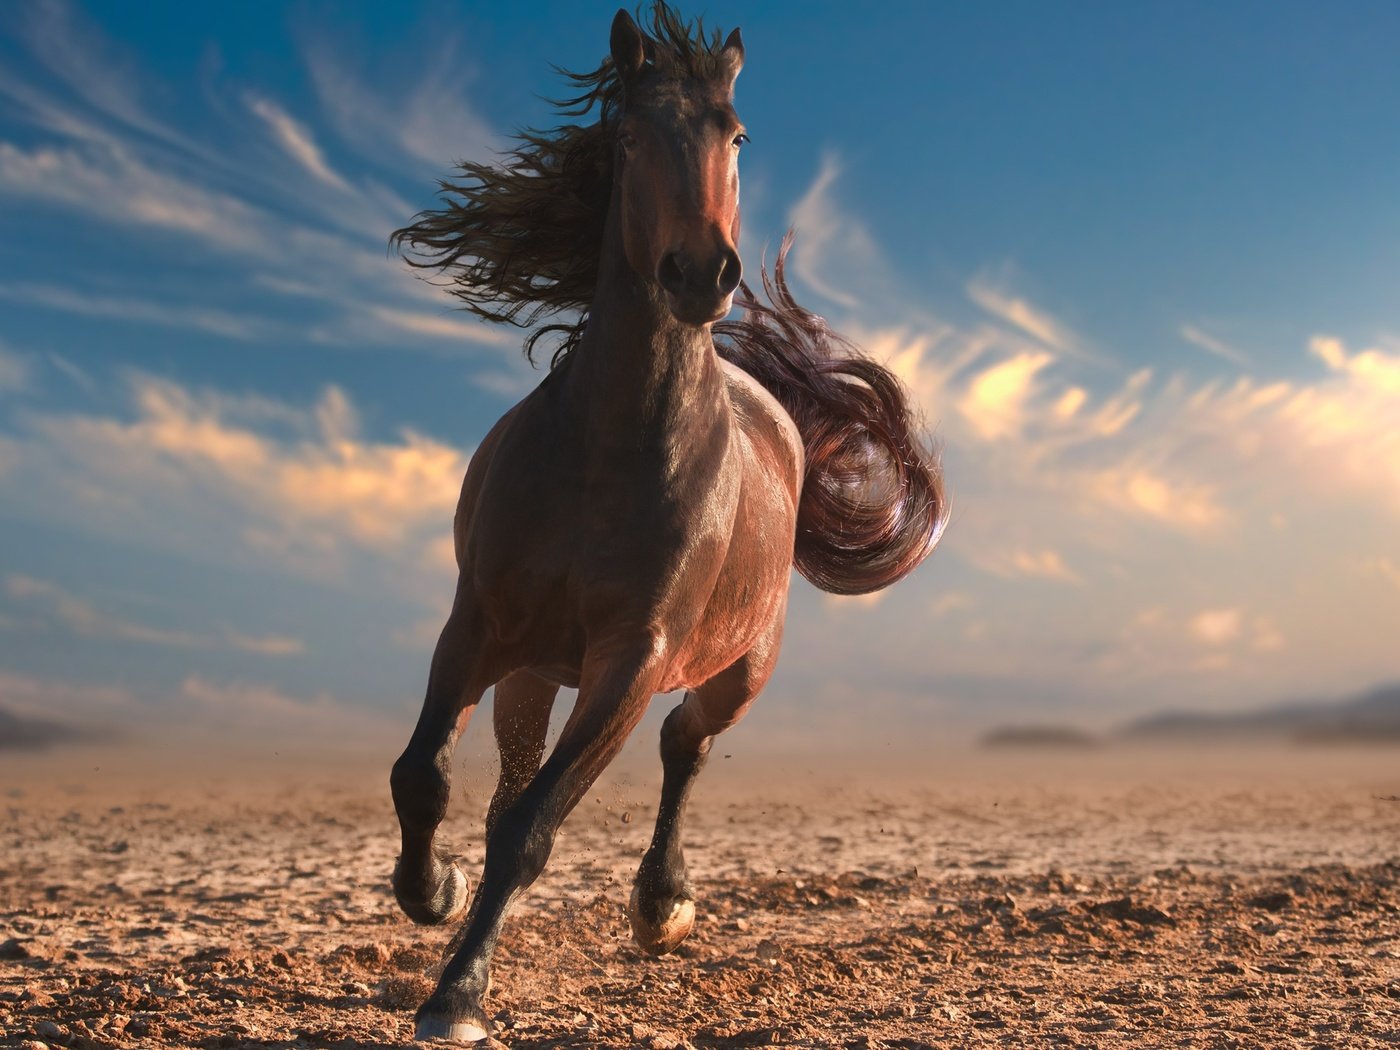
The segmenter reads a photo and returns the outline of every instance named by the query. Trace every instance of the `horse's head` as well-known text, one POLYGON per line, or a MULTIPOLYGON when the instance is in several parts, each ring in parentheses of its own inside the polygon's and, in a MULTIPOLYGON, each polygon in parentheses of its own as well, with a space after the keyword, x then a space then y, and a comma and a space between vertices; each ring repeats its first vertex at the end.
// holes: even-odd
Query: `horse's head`
POLYGON ((728 314, 742 273, 736 245, 739 233, 738 152, 746 138, 732 104, 733 84, 743 62, 743 46, 736 28, 710 63, 700 68, 681 64, 643 33, 624 9, 613 20, 610 51, 625 92, 615 143, 615 186, 625 253, 631 268, 659 285, 670 312, 682 323, 705 326, 728 314))

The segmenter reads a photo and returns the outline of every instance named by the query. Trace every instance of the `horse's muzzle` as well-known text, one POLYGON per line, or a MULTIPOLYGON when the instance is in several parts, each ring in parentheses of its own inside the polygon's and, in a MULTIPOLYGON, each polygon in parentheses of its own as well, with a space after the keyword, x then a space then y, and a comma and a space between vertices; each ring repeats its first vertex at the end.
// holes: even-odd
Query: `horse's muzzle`
POLYGON ((657 280, 666 294, 667 304, 675 318, 683 323, 699 325, 712 323, 723 318, 730 311, 733 295, 742 277, 742 265, 737 252, 725 246, 708 261, 700 263, 683 251, 671 251, 662 256, 657 268, 657 280))

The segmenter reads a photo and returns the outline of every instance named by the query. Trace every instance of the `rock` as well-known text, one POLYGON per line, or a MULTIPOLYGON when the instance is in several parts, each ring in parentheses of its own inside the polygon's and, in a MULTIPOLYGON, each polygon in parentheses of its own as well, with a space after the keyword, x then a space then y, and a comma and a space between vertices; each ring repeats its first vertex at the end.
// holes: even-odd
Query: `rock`
POLYGON ((1279 912, 1289 908, 1296 902, 1293 894, 1287 891, 1280 891, 1263 894, 1250 898, 1248 902, 1250 906, 1272 912, 1279 912))
POLYGON ((1159 925, 1176 926, 1176 921, 1169 913, 1153 905, 1136 903, 1130 896, 1087 905, 1088 910, 1096 916, 1131 922, 1144 926, 1155 926, 1159 925))
POLYGON ((9 938, 0 944, 0 959, 11 960, 18 960, 32 958, 31 954, 24 944, 15 938, 9 938))

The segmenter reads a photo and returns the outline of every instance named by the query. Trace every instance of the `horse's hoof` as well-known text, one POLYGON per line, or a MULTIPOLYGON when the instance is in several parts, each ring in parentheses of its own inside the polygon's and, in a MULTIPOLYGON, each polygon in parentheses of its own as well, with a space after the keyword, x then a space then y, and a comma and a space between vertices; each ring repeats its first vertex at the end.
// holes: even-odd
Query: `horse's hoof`
POLYGON ((455 863, 448 862, 446 873, 431 897, 422 902, 407 900, 402 894, 397 894, 398 901, 405 914, 416 923, 427 925, 440 925, 450 923, 462 917, 467 909, 470 897, 468 880, 455 863))
POLYGON ((468 1021, 454 1021, 434 1015, 423 1015, 418 1018, 415 1033, 415 1040, 421 1042, 433 1042, 472 1046, 488 1046, 490 1041, 490 1034, 484 1024, 468 1021))
POLYGON ((645 916, 641 903, 639 888, 634 885, 627 912, 634 940, 640 948, 650 954, 660 956, 672 952, 683 942, 693 929, 696 913, 695 902, 687 897, 677 896, 671 900, 668 913, 658 922, 653 922, 645 916))

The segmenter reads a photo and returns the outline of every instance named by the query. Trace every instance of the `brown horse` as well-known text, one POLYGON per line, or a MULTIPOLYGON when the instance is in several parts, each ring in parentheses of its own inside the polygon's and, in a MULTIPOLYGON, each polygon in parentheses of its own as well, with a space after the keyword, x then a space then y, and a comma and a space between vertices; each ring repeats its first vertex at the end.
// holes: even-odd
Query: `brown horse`
POLYGON ((628 911, 636 941, 649 952, 671 952, 689 934, 696 913, 680 844, 684 802, 715 736, 741 719, 775 669, 792 564, 825 590, 852 594, 881 588, 911 571, 932 549, 946 517, 937 467, 919 439, 899 384, 791 301, 780 256, 763 305, 740 281, 738 153, 746 138, 731 101, 744 50, 737 29, 722 42, 657 4, 648 36, 624 10, 612 22, 610 58, 595 72, 572 77, 585 93, 561 105, 574 117, 599 107, 597 123, 529 134, 504 166, 466 164, 467 182, 443 185, 451 199, 395 236, 452 278, 455 293, 482 317, 525 324, 554 311, 579 311, 578 323, 545 329, 566 334, 548 377, 495 425, 471 460, 454 524, 459 577, 455 603, 435 651, 420 719, 390 778, 403 840, 393 888, 406 914, 424 924, 454 921, 467 907, 467 881, 433 836, 448 807, 453 747, 485 690, 495 684, 494 720, 502 773, 487 816, 485 869, 439 984, 417 1014, 417 1037, 471 1042, 486 1039, 490 957, 509 904, 542 873, 560 824, 619 750, 656 693, 687 690, 662 727, 663 786, 654 836, 639 869, 628 911), (552 705, 560 685, 578 688, 578 699, 551 755, 541 766, 552 705), (723 323, 738 291, 743 320, 723 323))

